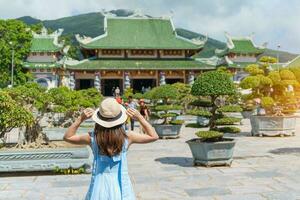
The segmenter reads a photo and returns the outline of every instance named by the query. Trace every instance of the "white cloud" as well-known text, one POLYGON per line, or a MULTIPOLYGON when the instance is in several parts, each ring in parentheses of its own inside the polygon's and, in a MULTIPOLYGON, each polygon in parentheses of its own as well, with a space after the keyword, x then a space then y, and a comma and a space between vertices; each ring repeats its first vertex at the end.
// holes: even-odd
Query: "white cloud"
POLYGON ((296 0, 200 0, 124 0, 31 0, 0 0, 0 18, 14 18, 27 15, 41 19, 54 19, 71 15, 90 12, 98 12, 104 9, 108 10, 124 8, 125 9, 139 9, 147 14, 158 16, 168 14, 173 10, 175 26, 185 28, 202 33, 206 33, 215 38, 221 40, 225 41, 224 31, 228 31, 233 35, 248 35, 255 31, 255 41, 260 44, 266 41, 269 42, 269 47, 275 48, 279 42, 284 50, 300 53, 300 29, 297 25, 300 18, 300 2, 296 0))

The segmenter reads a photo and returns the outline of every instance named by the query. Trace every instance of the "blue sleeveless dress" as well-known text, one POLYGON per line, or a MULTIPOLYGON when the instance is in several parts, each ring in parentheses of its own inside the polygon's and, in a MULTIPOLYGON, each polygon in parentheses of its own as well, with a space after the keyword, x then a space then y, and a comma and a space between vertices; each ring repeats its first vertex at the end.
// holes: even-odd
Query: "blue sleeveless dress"
POLYGON ((111 157, 99 154, 99 148, 96 142, 94 133, 92 131, 91 138, 91 145, 94 157, 93 163, 93 167, 91 181, 88 192, 86 196, 85 200, 135 200, 135 196, 133 191, 132 186, 128 172, 127 161, 127 154, 128 140, 126 139, 123 146, 122 152, 118 155, 111 157))

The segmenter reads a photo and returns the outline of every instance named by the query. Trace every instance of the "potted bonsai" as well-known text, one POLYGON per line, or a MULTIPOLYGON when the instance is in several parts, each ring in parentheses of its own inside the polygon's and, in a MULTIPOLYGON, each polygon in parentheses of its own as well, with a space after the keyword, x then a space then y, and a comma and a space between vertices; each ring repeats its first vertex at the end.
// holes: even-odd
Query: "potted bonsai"
MULTIPOLYGON (((52 112, 60 111, 65 108, 64 112, 68 113, 68 108, 72 110, 72 114, 77 109, 78 112, 82 107, 95 105, 91 95, 93 91, 75 91, 57 88, 55 92, 51 92, 40 86, 36 83, 26 83, 26 84, 11 88, 0 90, 1 95, 0 102, 1 109, 6 112, 0 112, 1 123, 5 122, 3 129, 1 126, 1 136, 12 128, 17 127, 25 129, 19 133, 19 138, 17 143, 6 145, 0 150, 0 155, 5 161, 0 169, 0 172, 31 171, 52 171, 58 166, 60 169, 77 168, 83 167, 89 170, 91 165, 89 149, 83 146, 79 147, 65 146, 64 141, 54 142, 49 140, 48 136, 43 129, 45 126, 45 116, 52 112), (10 104, 3 103, 6 99, 10 104), (14 120, 20 120, 15 123, 14 120), (22 161, 22 165, 18 164, 22 161), (2 121, 4 118, 6 121, 2 121)), ((0 162, 4 161, 0 159, 0 162)))
POLYGON ((176 116, 178 116, 183 108, 182 106, 177 104, 176 98, 178 97, 178 92, 175 87, 171 85, 165 84, 167 85, 162 85, 152 89, 154 91, 150 92, 151 94, 151 98, 154 102, 153 111, 154 109, 155 113, 151 115, 151 118, 161 119, 159 124, 152 124, 155 129, 160 138, 178 138, 182 125, 185 122, 182 120, 176 120, 176 116))
MULTIPOLYGON (((249 65, 245 70, 251 75, 242 80, 240 86, 244 89, 251 89, 252 93, 248 96, 248 100, 254 100, 258 106, 257 111, 257 115, 252 115, 250 118, 252 130, 251 131, 252 135, 267 136, 276 136, 295 135, 296 117, 294 114, 297 109, 297 99, 293 88, 299 88, 299 84, 295 75, 290 69, 282 69, 278 71, 267 70, 265 64, 266 63, 260 62, 263 64, 257 65, 249 65)), ((262 61, 267 62, 267 58, 262 57, 262 61)))
POLYGON ((232 161, 233 149, 235 145, 234 139, 227 138, 223 137, 222 129, 218 128, 218 124, 223 123, 227 123, 232 124, 232 121, 225 120, 220 122, 220 120, 225 118, 220 118, 220 114, 217 110, 224 106, 228 97, 236 93, 236 89, 230 75, 226 73, 219 71, 210 71, 202 74, 197 78, 192 87, 191 93, 196 96, 200 97, 201 96, 208 97, 212 106, 210 110, 209 127, 209 131, 199 131, 195 134, 199 137, 187 141, 192 153, 194 160, 195 165, 213 166, 220 165, 230 165, 232 161))

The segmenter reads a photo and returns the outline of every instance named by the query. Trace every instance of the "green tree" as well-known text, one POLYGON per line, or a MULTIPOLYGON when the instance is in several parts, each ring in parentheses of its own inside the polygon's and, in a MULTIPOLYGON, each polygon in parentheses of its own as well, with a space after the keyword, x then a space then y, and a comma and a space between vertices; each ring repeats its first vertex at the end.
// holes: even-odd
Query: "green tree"
POLYGON ((20 105, 7 94, 7 92, 3 91, 0 90, 0 139, 3 139, 6 133, 10 131, 14 128, 20 127, 27 126, 31 125, 33 121, 33 117, 31 113, 26 109, 20 105))
POLYGON ((211 72, 206 72, 202 74, 197 78, 192 87, 191 92, 194 95, 198 97, 209 97, 211 101, 212 108, 210 110, 211 116, 209 122, 210 131, 211 130, 215 130, 217 127, 217 123, 218 116, 217 109, 220 107, 222 99, 235 94, 236 93, 236 89, 230 75, 221 71, 209 71, 211 72))
POLYGON ((51 100, 52 100, 51 96, 47 93, 45 88, 35 83, 27 82, 29 83, 12 88, 7 89, 8 94, 21 106, 27 109, 33 116, 33 123, 26 126, 25 135, 24 133, 25 141, 21 144, 18 145, 22 148, 33 147, 38 147, 43 144, 48 142, 46 135, 42 133, 42 127, 39 125, 42 119, 49 110, 49 106, 51 105, 51 100))
POLYGON ((103 97, 97 90, 96 88, 91 88, 84 90, 75 91, 70 89, 66 87, 57 87, 59 88, 54 88, 49 90, 48 93, 51 98, 52 109, 49 111, 53 113, 64 113, 64 116, 56 126, 59 126, 63 124, 69 120, 74 121, 78 116, 84 107, 85 108, 89 107, 94 108, 98 107, 98 106, 103 97))
POLYGON ((177 104, 178 103, 177 99, 179 95, 179 93, 177 89, 172 85, 166 84, 167 85, 162 85, 154 88, 146 94, 145 95, 149 97, 151 97, 150 98, 154 104, 154 110, 157 113, 151 116, 153 118, 157 118, 164 119, 163 124, 176 123, 180 124, 184 122, 183 121, 173 122, 169 119, 175 117, 179 114, 170 111, 178 110, 182 110, 182 106, 177 104), (159 100, 160 101, 162 102, 158 105, 159 100))
POLYGON ((28 54, 30 49, 31 42, 32 36, 31 32, 28 26, 22 22, 17 20, 0 20, 0 72, 1 76, 0 81, 0 88, 6 87, 10 83, 10 79, 12 59, 12 50, 14 50, 14 84, 16 85, 25 83, 28 79, 32 78, 29 73, 22 69, 22 63, 28 54))

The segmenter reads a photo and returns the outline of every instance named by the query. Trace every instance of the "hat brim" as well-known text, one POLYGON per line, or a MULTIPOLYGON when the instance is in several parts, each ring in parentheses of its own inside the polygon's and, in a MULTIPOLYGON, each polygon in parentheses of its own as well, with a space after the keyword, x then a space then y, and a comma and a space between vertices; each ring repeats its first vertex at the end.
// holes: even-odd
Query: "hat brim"
POLYGON ((97 114, 99 112, 99 108, 95 110, 94 115, 93 113, 92 119, 93 121, 103 127, 108 128, 114 127, 125 123, 128 117, 126 113, 126 109, 121 105, 119 105, 121 109, 121 117, 113 121, 106 121, 99 118, 97 114))

